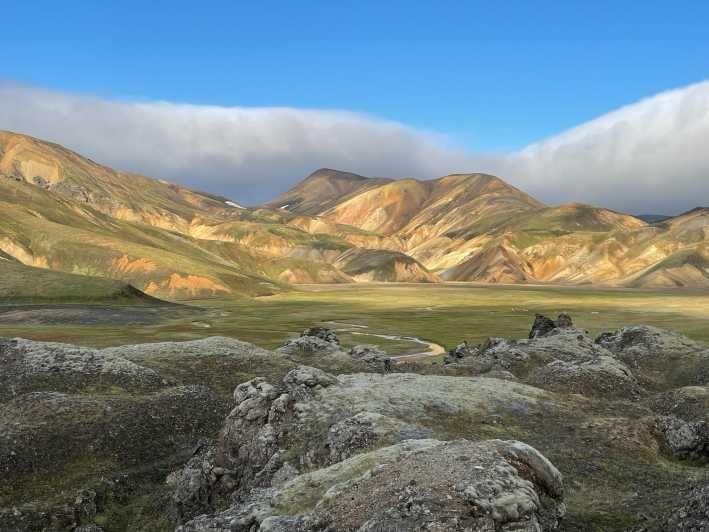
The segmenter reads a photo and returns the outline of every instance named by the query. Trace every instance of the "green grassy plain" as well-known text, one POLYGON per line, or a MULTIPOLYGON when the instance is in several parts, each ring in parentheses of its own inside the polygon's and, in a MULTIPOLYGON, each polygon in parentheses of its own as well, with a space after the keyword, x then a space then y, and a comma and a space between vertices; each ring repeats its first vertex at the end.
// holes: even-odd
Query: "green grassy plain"
MULTIPOLYGON (((161 309, 162 320, 147 324, 37 325, 17 323, 0 323, 0 335, 62 341, 93 346, 103 346, 145 342, 193 339, 216 335, 232 336, 268 349, 279 347, 288 338, 314 324, 353 330, 345 324, 367 326, 361 332, 415 336, 450 348, 464 339, 477 344, 490 336, 525 338, 536 313, 554 316, 561 312, 569 312, 576 324, 594 334, 632 324, 647 324, 674 330, 709 343, 709 292, 696 290, 642 290, 525 286, 497 286, 451 283, 445 284, 375 284, 301 286, 296 290, 272 296, 255 298, 198 300, 183 302, 190 307, 161 309)), ((403 354, 421 349, 408 341, 390 340, 342 331, 340 335, 343 344, 370 343, 379 344, 393 354, 403 354)))
MULTIPOLYGON (((105 346, 132 343, 187 340, 216 335, 232 336, 272 350, 311 325, 323 325, 348 330, 338 333, 343 344, 377 343, 392 354, 404 354, 422 349, 414 343, 353 334, 359 332, 419 337, 451 348, 463 339, 478 343, 489 336, 526 337, 536 312, 554 316, 563 311, 571 314, 576 324, 594 334, 627 325, 644 323, 674 330, 709 343, 709 292, 682 290, 661 291, 523 286, 452 284, 373 284, 301 286, 290 292, 256 298, 187 301, 182 305, 155 306, 120 304, 0 305, 0 336, 16 336, 94 346, 105 346), (32 316, 48 309, 71 318, 71 323, 47 324, 32 316), (29 319, 2 323, 5 313, 26 313, 29 319)), ((434 428, 453 438, 483 439, 494 437, 519 439, 537 447, 565 473, 568 511, 564 528, 569 531, 621 531, 637 523, 637 515, 652 507, 660 516, 676 505, 676 493, 701 471, 691 464, 667 460, 652 445, 637 454, 638 446, 618 430, 618 412, 623 411, 629 420, 647 415, 647 407, 634 401, 595 399, 559 394, 556 400, 567 407, 542 417, 503 419, 501 425, 481 423, 467 417, 447 414, 436 417, 442 425, 434 428)), ((205 384, 227 399, 236 385, 258 375, 275 382, 292 366, 299 363, 317 366, 334 374, 360 370, 341 365, 330 367, 327 359, 266 357, 252 365, 250 360, 215 357, 140 358, 140 362, 183 384, 205 384)), ((107 504, 96 519, 108 531, 135 530, 140 522, 146 530, 170 531, 159 504, 166 473, 185 460, 180 454, 167 463, 148 464, 135 475, 144 486, 127 501, 107 504)), ((58 486, 64 498, 93 478, 123 466, 100 462, 71 462, 18 484, 7 496, 19 493, 53 503, 58 486)), ((119 388, 114 390, 83 390, 89 396, 131 401, 131 396, 119 388)), ((425 372, 445 372, 441 365, 429 365, 429 359, 398 370, 425 372)))
POLYGON ((67 273, 28 266, 7 258, 0 256, 0 305, 27 303, 31 304, 48 303, 83 303, 136 304, 161 304, 162 302, 143 293, 126 283, 110 279, 67 273))

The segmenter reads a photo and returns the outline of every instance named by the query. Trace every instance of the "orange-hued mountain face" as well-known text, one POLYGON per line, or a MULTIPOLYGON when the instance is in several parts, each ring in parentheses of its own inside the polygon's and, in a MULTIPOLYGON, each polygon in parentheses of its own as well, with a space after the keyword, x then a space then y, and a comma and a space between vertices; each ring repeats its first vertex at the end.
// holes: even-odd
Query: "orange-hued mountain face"
POLYGON ((319 214, 328 208, 335 205, 349 196, 391 181, 385 178, 369 178, 347 172, 324 168, 315 171, 293 188, 266 204, 266 208, 287 210, 294 213, 305 214, 319 214))
MULTIPOLYGON (((655 225, 649 225, 636 217, 602 208, 576 203, 548 207, 497 177, 484 174, 458 174, 427 181, 409 179, 364 181, 358 175, 339 201, 330 194, 326 203, 310 211, 323 233, 333 234, 332 227, 352 226, 366 232, 369 246, 405 253, 443 280, 494 282, 536 282, 573 284, 588 283, 623 286, 709 286, 709 270, 705 263, 709 254, 708 209, 697 209, 655 225)), ((299 185, 293 189, 302 202, 309 202, 306 187, 299 185)), ((287 211, 292 207, 280 205, 287 211)))
POLYGON ((157 179, 110 169, 60 146, 23 135, 0 131, 0 255, 34 267, 121 280, 155 296, 174 299, 265 294, 284 289, 295 283, 484 281, 501 282, 589 283, 636 287, 709 286, 709 209, 700 208, 651 226, 632 216, 580 203, 549 207, 496 177, 484 174, 455 174, 432 180, 370 178, 330 169, 319 169, 289 191, 260 208, 245 209, 223 197, 197 192, 157 179))

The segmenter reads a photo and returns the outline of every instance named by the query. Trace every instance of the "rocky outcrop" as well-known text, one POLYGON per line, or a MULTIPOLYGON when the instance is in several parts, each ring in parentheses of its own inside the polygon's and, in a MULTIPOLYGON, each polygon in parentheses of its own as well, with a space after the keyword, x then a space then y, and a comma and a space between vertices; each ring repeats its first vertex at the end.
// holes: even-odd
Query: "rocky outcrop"
POLYGON ((182 471, 170 475, 177 520, 213 511, 212 502, 215 491, 241 502, 221 512, 197 517, 178 529, 182 531, 211 530, 344 530, 408 530, 426 527, 431 530, 494 530, 504 525, 521 530, 553 530, 564 511, 561 475, 539 452, 522 443, 497 440, 479 442, 434 440, 435 432, 424 423, 434 410, 480 416, 532 407, 541 398, 535 389, 495 379, 440 377, 400 374, 379 375, 365 374, 335 376, 303 365, 289 373, 278 386, 257 378, 236 388, 234 396, 236 405, 224 424, 215 450, 193 458, 182 471))
POLYGON ((374 345, 363 344, 361 345, 357 345, 352 347, 349 352, 350 357, 365 364, 374 371, 390 371, 392 368, 392 360, 386 353, 374 345))
POLYGON ((98 350, 58 343, 40 342, 17 338, 13 339, 0 339, 0 364, 4 376, 0 381, 0 401, 11 399, 27 391, 51 390, 56 391, 78 391, 90 386, 115 386, 134 391, 154 390, 170 383, 154 370, 137 364, 125 358, 98 350))
POLYGON ((617 397, 638 398, 642 393, 642 389, 632 373, 625 365, 614 357, 606 356, 599 356, 583 361, 569 362, 557 359, 532 371, 525 382, 554 391, 580 394, 589 396, 600 395, 610 397, 617 397))
POLYGON ((313 531, 448 530, 452 531, 483 530, 516 530, 525 531, 554 530, 564 513, 562 477, 556 468, 535 449, 517 441, 490 440, 481 442, 424 440, 411 440, 355 456, 331 466, 295 477, 279 488, 254 491, 240 504, 213 516, 202 516, 177 529, 181 532, 205 530, 230 531, 313 531))
POLYGON ((567 314, 561 313, 556 320, 552 320, 549 318, 540 314, 536 314, 535 320, 529 334, 529 339, 545 336, 556 329, 563 329, 572 327, 573 325, 571 317, 567 314))
POLYGON ((687 421, 693 422, 698 421, 709 421, 709 386, 687 386, 665 392, 654 397, 651 405, 653 410, 664 415, 678 417, 687 421))
POLYGON ((598 336, 596 343, 612 352, 635 362, 640 362, 645 359, 661 356, 668 354, 677 355, 697 352, 706 350, 706 347, 680 334, 655 327, 642 325, 621 328, 612 332, 607 332, 598 336))
MULTIPOLYGON (((431 427, 440 424, 440 416, 457 415, 470 419, 505 413, 515 415, 535 408, 539 402, 548 400, 540 390, 511 382, 487 378, 444 377, 407 374, 361 374, 333 376, 315 368, 302 366, 288 373, 280 384, 271 384, 262 379, 255 379, 237 387, 234 396, 236 406, 228 416, 219 437, 213 466, 221 470, 234 472, 233 488, 228 495, 241 499, 252 497, 254 490, 272 489, 293 475, 300 476, 305 472, 329 467, 365 453, 411 439, 432 438, 437 432, 431 427)), ((193 515, 210 509, 199 501, 206 499, 198 488, 194 499, 187 501, 179 496, 181 506, 193 508, 193 515)), ((195 473, 185 473, 183 477, 195 477, 195 473)), ((197 473, 196 478, 204 478, 204 473, 197 473)))
POLYGON ((306 329, 299 337, 290 340, 283 346, 278 351, 288 354, 296 354, 301 353, 312 354, 314 353, 323 355, 335 353, 341 350, 340 343, 335 332, 330 329, 321 327, 314 327, 306 329))
POLYGON ((148 359, 153 360, 173 359, 177 356, 181 359, 190 358, 197 358, 218 357, 223 359, 232 358, 243 358, 259 360, 263 358, 274 358, 274 352, 260 348, 250 343, 233 338, 220 336, 212 336, 196 340, 181 342, 161 342, 126 345, 102 349, 101 354, 116 356, 135 361, 148 359))
POLYGON ((612 353, 597 343, 584 331, 573 327, 571 318, 565 314, 560 314, 556 321, 537 314, 528 339, 514 340, 499 338, 488 338, 482 345, 471 347, 465 341, 449 352, 445 362, 448 367, 466 367, 477 373, 484 374, 503 371, 536 386, 553 391, 591 395, 603 395, 622 397, 637 397, 642 393, 642 389, 632 371, 612 353))
POLYGON ((205 511, 213 511, 214 497, 220 491, 218 483, 224 483, 224 488, 231 488, 230 476, 222 469, 215 466, 216 443, 206 439, 199 442, 193 452, 192 456, 183 468, 170 474, 166 480, 167 487, 170 491, 170 504, 168 508, 168 515, 175 522, 182 522, 205 511))
POLYGON ((601 334, 596 340, 596 344, 606 349, 632 369, 634 373, 644 386, 654 389, 662 389, 690 385, 701 385, 709 383, 709 351, 705 346, 677 333, 649 326, 639 325, 601 334))
POLYGON ((688 422, 673 416, 660 417, 656 422, 656 428, 660 435, 663 445, 669 452, 672 455, 679 458, 687 458, 706 462, 709 461, 709 427, 706 422, 688 422))
POLYGON ((464 341, 459 344, 453 349, 448 352, 446 357, 444 360, 444 365, 462 363, 464 358, 468 362, 473 360, 471 357, 479 355, 480 351, 480 346, 470 346, 467 341, 464 341))

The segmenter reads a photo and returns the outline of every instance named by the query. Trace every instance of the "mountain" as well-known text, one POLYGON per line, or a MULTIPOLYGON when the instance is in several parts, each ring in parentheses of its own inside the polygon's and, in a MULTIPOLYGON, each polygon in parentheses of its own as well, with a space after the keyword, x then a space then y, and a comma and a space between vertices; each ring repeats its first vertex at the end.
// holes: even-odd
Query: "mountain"
POLYGON ((0 258, 16 260, 27 266, 73 274, 114 279, 152 296, 176 300, 218 296, 255 296, 278 292, 298 283, 407 282, 469 281, 490 282, 592 284, 639 287, 708 286, 709 209, 701 208, 651 225, 637 217, 579 203, 549 207, 495 176, 484 174, 454 174, 431 180, 371 178, 330 169, 318 170, 287 192, 262 207, 244 208, 229 199, 188 189, 166 181, 110 169, 58 145, 16 133, 0 132, 0 258))
POLYGON ((648 214, 639 214, 634 217, 636 217, 644 221, 649 224, 653 224, 662 222, 672 217, 666 215, 648 214))
POLYGON ((15 180, 35 185, 60 197, 97 210, 121 220, 142 222, 167 229, 188 232, 190 220, 198 213, 220 214, 234 209, 223 198, 190 190, 162 180, 154 179, 137 174, 117 171, 96 163, 56 144, 43 141, 24 135, 0 131, 0 174, 15 180))
POLYGON ((324 168, 315 171, 293 188, 266 204, 266 208, 287 210, 294 213, 303 214, 318 214, 351 195, 391 181, 385 178, 368 178, 356 174, 324 168))
POLYGON ((336 264, 342 271, 356 281, 396 282, 438 282, 440 279, 429 271, 415 259, 403 253, 394 251, 367 249, 358 249, 354 248, 338 257, 336 264))
POLYGON ((0 256, 0 299, 5 303, 37 303, 41 302, 134 304, 145 303, 156 304, 160 302, 128 284, 110 279, 65 273, 27 266, 8 257, 0 256))
MULTIPOLYGON (((666 286, 709 286, 703 262, 709 237, 702 225, 707 217, 706 209, 696 209, 678 217, 664 220, 651 219, 652 225, 641 218, 603 208, 577 203, 548 207, 495 176, 483 174, 456 174, 428 181, 404 179, 349 190, 337 202, 330 193, 326 204, 310 211, 312 218, 299 226, 315 228, 322 233, 338 235, 353 243, 353 235, 343 235, 341 227, 355 227, 366 233, 367 237, 359 237, 358 246, 401 252, 409 256, 442 280, 516 283, 529 282, 653 287, 666 286)), ((301 190, 301 184, 291 190, 301 190)))
MULTIPOLYGON (((192 190, 164 181, 108 168, 55 144, 12 132, 0 132, 0 252, 27 265, 69 273, 112 278, 127 283, 153 296, 175 299, 236 295, 252 296, 273 293, 287 288, 288 283, 353 282, 352 278, 333 266, 339 256, 356 246, 336 234, 312 232, 299 228, 294 215, 286 211, 263 209, 244 209, 228 199, 192 190)), ((363 234, 358 228, 341 226, 340 235, 363 234)), ((308 225, 313 221, 306 219, 300 221, 308 225)))
POLYGON ((633 254, 643 258, 646 267, 633 276, 628 284, 634 287, 702 287, 709 286, 709 208, 699 207, 654 225, 653 230, 645 240, 640 240, 633 254), (661 260, 655 260, 657 256, 662 256, 661 260))

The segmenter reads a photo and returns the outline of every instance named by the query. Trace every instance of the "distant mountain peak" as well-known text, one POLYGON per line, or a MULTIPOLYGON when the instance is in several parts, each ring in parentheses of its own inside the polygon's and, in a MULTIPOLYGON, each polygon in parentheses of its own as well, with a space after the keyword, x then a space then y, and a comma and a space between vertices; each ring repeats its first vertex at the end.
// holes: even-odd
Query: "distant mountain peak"
POLYGON ((377 186, 392 181, 384 178, 370 178, 353 173, 327 168, 319 168, 286 192, 263 206, 267 208, 287 210, 299 214, 319 214, 350 195, 367 188, 377 186))

